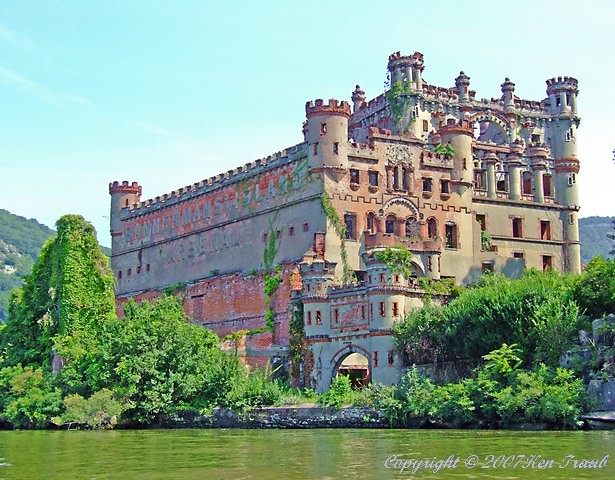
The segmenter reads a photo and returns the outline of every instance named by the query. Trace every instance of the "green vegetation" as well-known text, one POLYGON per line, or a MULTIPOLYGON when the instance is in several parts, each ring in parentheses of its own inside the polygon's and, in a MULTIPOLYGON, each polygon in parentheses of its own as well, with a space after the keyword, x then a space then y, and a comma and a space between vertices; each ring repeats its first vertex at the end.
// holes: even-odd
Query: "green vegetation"
POLYGON ((608 260, 603 257, 596 257, 591 260, 582 274, 578 277, 575 292, 575 298, 582 312, 594 318, 598 318, 610 313, 615 313, 615 260, 608 260))
POLYGON ((375 254, 378 261, 385 263, 389 267, 393 273, 398 273, 403 275, 406 279, 410 278, 413 272, 412 259, 412 253, 406 248, 402 246, 383 249, 375 254))
POLYGON ((505 343, 516 343, 523 351, 523 362, 525 366, 536 365, 543 362, 551 366, 557 365, 560 356, 573 342, 582 323, 579 319, 579 308, 574 298, 575 285, 574 278, 553 272, 544 273, 528 269, 520 280, 512 280, 500 275, 485 275, 478 286, 467 290, 443 307, 434 306, 411 312, 405 320, 394 326, 395 343, 400 352, 404 353, 409 364, 464 359, 477 364, 483 355, 505 343))
POLYGON ((488 232, 482 229, 481 234, 481 250, 484 251, 490 251, 492 240, 493 240, 492 235, 488 232))
POLYGON ((39 251, 46 240, 55 234, 53 230, 33 219, 28 219, 12 214, 5 210, 0 209, 0 323, 6 321, 8 313, 8 303, 11 290, 19 287, 23 284, 23 280, 31 271, 39 251))
POLYGON ((455 151, 452 145, 448 144, 450 143, 445 144, 439 143, 435 148, 434 152, 438 155, 444 155, 445 158, 451 158, 455 155, 455 151))
POLYGON ((422 375, 414 367, 405 374, 397 387, 371 387, 370 402, 385 415, 393 425, 404 426, 413 418, 456 427, 478 425, 494 427, 507 427, 525 423, 543 423, 552 428, 574 428, 585 403, 582 381, 575 378, 570 370, 546 367, 543 363, 531 370, 518 369, 519 360, 515 355, 513 346, 504 345, 485 356, 486 364, 474 372, 473 376, 454 383, 437 385, 422 375))
POLYGON ((323 192, 321 196, 321 204, 326 217, 333 227, 340 240, 340 254, 342 262, 343 274, 343 283, 350 283, 354 278, 354 273, 350 267, 348 261, 347 252, 345 243, 346 233, 346 226, 339 216, 327 194, 323 192))
POLYGON ((407 94, 410 93, 411 83, 399 81, 393 83, 385 94, 385 97, 388 104, 393 126, 399 131, 404 131, 404 127, 407 128, 407 125, 403 126, 403 120, 408 104, 408 98, 407 94))

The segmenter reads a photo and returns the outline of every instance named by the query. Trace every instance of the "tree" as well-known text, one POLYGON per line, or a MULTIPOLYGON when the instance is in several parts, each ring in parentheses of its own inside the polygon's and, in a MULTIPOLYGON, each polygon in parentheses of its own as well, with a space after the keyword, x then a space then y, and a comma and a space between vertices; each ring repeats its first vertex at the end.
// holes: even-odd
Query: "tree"
POLYGON ((587 315, 594 317, 600 317, 605 314, 615 313, 615 259, 608 260, 603 257, 595 257, 590 261, 585 270, 578 278, 577 284, 575 290, 575 298, 581 309, 587 315))
POLYGON ((5 352, 5 365, 35 365, 49 367, 53 346, 59 335, 68 335, 85 326, 95 328, 115 316, 113 285, 114 279, 106 256, 102 253, 97 241, 94 227, 79 215, 65 215, 56 222, 57 237, 49 239, 43 246, 31 274, 27 276, 23 287, 12 292, 10 300, 7 324, 0 339, 0 345, 5 352))
MULTIPOLYGON (((612 240, 614 241, 613 247, 611 251, 608 253, 611 255, 615 255, 615 233, 611 233, 613 234, 607 234, 607 237, 612 240)), ((615 231, 615 220, 613 220, 612 223, 614 231, 615 231)))

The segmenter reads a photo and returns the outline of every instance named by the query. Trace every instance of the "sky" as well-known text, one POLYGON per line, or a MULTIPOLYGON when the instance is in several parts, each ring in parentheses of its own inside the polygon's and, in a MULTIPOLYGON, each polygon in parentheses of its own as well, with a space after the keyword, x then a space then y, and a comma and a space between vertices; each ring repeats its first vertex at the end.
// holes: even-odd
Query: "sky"
POLYGON ((507 76, 516 84, 516 96, 539 101, 546 97, 546 79, 562 74, 579 79, 578 107, 581 123, 578 132, 579 178, 581 217, 615 214, 613 195, 615 182, 613 106, 615 102, 615 63, 611 52, 615 46, 615 2, 607 0, 494 2, 490 1, 301 1, 133 1, 47 0, 38 2, 0 1, 0 208, 51 226, 65 213, 81 214, 96 227, 101 245, 110 246, 108 182, 116 180, 138 181, 143 187, 143 200, 163 194, 300 143, 305 101, 318 98, 348 100, 357 83, 371 99, 384 91, 388 54, 399 51, 407 55, 419 50, 425 56, 424 80, 440 87, 454 86, 454 78, 464 70, 478 98, 501 97, 500 85, 507 76))

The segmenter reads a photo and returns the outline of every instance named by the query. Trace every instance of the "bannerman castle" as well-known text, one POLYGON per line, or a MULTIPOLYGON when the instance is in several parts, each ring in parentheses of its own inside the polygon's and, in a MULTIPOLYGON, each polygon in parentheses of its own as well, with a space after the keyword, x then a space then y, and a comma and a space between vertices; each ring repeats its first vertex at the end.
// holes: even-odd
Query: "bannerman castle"
POLYGON ((451 87, 437 87, 424 80, 423 54, 404 56, 397 52, 388 58, 388 91, 370 100, 358 85, 351 94, 351 102, 320 99, 306 102, 302 142, 261 159, 151 199, 141 200, 141 186, 135 182, 114 182, 109 185, 111 201, 112 268, 116 275, 118 302, 155 298, 163 292, 180 289, 188 316, 222 336, 235 333, 236 347, 251 365, 289 359, 299 321, 304 327, 301 374, 306 383, 319 391, 327 389, 333 376, 343 370, 360 379, 391 383, 398 381, 403 363, 393 344, 392 326, 410 310, 421 306, 426 286, 447 278, 459 284, 473 284, 486 270, 517 278, 527 268, 580 272, 577 130, 577 80, 571 77, 550 78, 546 83, 546 98, 539 101, 517 98, 514 83, 507 77, 501 85, 501 98, 479 99, 470 87, 470 77, 461 71, 451 87), (411 252, 412 269, 398 269, 381 253, 411 252))

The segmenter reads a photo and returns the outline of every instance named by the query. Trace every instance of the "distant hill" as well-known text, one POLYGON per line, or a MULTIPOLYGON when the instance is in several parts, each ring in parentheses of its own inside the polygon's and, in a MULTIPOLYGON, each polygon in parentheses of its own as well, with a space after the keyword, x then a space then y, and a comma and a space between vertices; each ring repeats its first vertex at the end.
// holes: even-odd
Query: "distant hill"
POLYGON ((593 216, 579 219, 581 246, 581 260, 583 264, 588 263, 593 257, 601 255, 607 258, 613 258, 608 254, 614 247, 614 242, 606 236, 615 233, 612 223, 615 217, 603 217, 593 216))
MULTIPOLYGON (((46 240, 55 235, 55 231, 33 219, 27 219, 4 210, 0 208, 0 323, 6 321, 8 302, 11 290, 22 285, 24 276, 29 274, 40 250, 46 240)), ((110 251, 107 247, 102 249, 105 254, 110 256, 110 251)))
POLYGON ((53 230, 33 219, 27 219, 4 210, 0 209, 0 321, 5 321, 7 317, 7 309, 9 296, 12 289, 21 286, 23 277, 29 274, 40 250, 44 242, 56 233, 53 230))

